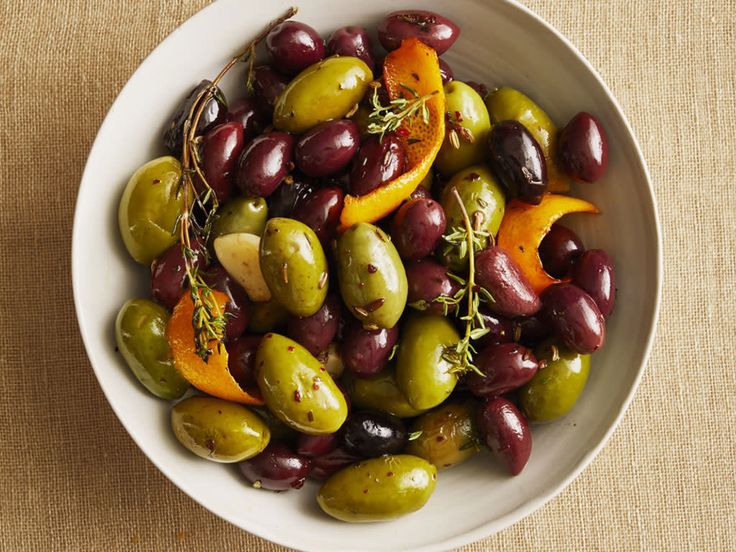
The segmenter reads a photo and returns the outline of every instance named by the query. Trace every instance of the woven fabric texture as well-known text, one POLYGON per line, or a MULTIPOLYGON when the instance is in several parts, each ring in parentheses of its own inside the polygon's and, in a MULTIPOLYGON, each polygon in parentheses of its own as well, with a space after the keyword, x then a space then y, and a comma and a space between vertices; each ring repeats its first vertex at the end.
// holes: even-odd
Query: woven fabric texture
MULTIPOLYGON (((6 276, 0 306, 0 419, 5 428, 0 444, 0 550, 185 550, 283 550, 216 518, 178 490, 145 457, 121 427, 99 390, 78 333, 70 285, 70 237, 75 199, 86 156, 99 125, 117 93, 144 57, 173 29, 209 2, 202 0, 2 0, 0 10, 0 272, 6 276)), ((612 440, 590 467, 556 499, 515 526, 462 550, 736 550, 736 362, 732 344, 736 333, 736 208, 730 195, 736 173, 736 1, 530 0, 526 3, 563 32, 599 70, 626 112, 640 140, 654 180, 664 232, 665 284, 658 338, 639 392, 612 440)))

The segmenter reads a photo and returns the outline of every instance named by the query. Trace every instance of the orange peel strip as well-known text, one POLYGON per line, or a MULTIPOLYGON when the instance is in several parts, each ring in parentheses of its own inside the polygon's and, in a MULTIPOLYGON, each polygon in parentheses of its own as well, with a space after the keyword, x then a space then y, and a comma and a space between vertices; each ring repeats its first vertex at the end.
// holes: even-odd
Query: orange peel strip
POLYGON ((566 214, 583 212, 597 214, 601 211, 593 204, 578 198, 552 194, 545 194, 540 204, 535 206, 514 200, 508 203, 498 232, 497 241, 498 246, 506 250, 517 263, 537 293, 540 293, 549 286, 564 281, 553 278, 544 270, 538 251, 541 241, 549 231, 553 223, 566 214))
POLYGON ((437 55, 434 50, 415 38, 403 40, 401 47, 387 55, 384 61, 384 80, 390 99, 402 97, 410 99, 414 96, 401 85, 409 86, 421 96, 437 92, 425 102, 430 116, 426 124, 420 115, 404 121, 400 135, 407 153, 408 170, 400 176, 363 196, 346 196, 340 222, 340 231, 360 222, 373 222, 386 216, 398 207, 416 188, 429 172, 445 137, 445 98, 437 55))
MULTIPOLYGON (((175 307, 167 326, 166 335, 174 361, 175 367, 187 381, 197 389, 215 397, 239 403, 258 405, 263 404, 263 400, 259 397, 250 395, 242 389, 231 375, 228 369, 228 354, 224 347, 218 349, 213 341, 212 345, 213 350, 206 364, 196 353, 194 334, 194 329, 192 325, 192 319, 194 307, 190 294, 185 292, 175 307)), ((225 294, 215 291, 214 296, 223 312, 228 299, 225 294)))

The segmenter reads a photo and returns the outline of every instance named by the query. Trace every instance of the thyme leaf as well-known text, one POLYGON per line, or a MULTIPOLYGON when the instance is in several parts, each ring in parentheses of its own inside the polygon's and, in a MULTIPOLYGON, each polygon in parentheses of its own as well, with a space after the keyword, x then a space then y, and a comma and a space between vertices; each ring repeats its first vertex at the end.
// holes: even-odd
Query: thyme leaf
POLYGON ((430 98, 439 93, 438 89, 422 96, 415 90, 404 84, 398 84, 410 94, 411 98, 397 98, 390 101, 388 105, 382 105, 378 93, 381 84, 374 81, 372 85, 373 91, 371 98, 372 110, 368 118, 367 133, 380 135, 379 140, 382 140, 386 133, 396 131, 409 119, 419 115, 425 124, 429 123, 430 114, 426 103, 430 98))

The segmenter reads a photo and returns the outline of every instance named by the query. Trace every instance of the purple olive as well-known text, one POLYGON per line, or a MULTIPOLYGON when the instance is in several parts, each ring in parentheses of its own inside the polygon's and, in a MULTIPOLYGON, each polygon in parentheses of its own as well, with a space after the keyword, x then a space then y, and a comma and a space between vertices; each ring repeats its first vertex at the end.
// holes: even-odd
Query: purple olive
POLYGON ((597 249, 587 251, 575 260, 572 275, 573 283, 589 294, 595 302, 604 318, 608 317, 613 312, 616 291, 614 266, 611 258, 605 251, 597 249))
MULTIPOLYGON (((448 268, 430 259, 422 259, 417 261, 405 264, 405 268, 408 284, 408 293, 407 304, 419 310, 440 315, 444 314, 444 305, 434 300, 440 297, 453 297, 459 289, 459 283, 448 275, 448 268)), ((455 311, 455 305, 449 305, 448 313, 455 311)))
POLYGON ((515 332, 516 322, 504 317, 501 317, 495 314, 487 312, 486 307, 482 306, 479 312, 483 320, 485 328, 489 330, 487 334, 480 338, 477 343, 478 347, 485 347, 496 344, 513 342, 515 337, 515 332))
POLYGON ((311 461, 297 454, 284 443, 272 441, 261 453, 250 459, 238 464, 240 471, 254 487, 275 491, 283 491, 291 489, 298 489, 302 487, 311 469, 311 461))
POLYGON ((485 84, 474 81, 465 81, 467 85, 474 89, 481 97, 484 101, 489 92, 488 88, 485 84))
POLYGON ((325 350, 334 339, 338 329, 341 307, 341 303, 337 296, 330 294, 316 313, 310 316, 302 318, 293 315, 289 317, 287 335, 302 345, 314 356, 325 350))
POLYGON ((396 454, 401 452, 408 442, 408 435, 405 425, 399 418, 385 413, 364 411, 351 413, 341 428, 340 433, 342 447, 348 452, 364 458, 376 457, 385 454, 396 454))
POLYGON ((403 143, 395 133, 387 133, 380 142, 377 136, 370 137, 362 144, 357 155, 354 159, 350 176, 349 190, 352 195, 360 196, 371 192, 385 182, 392 180, 405 172, 406 162, 406 153, 403 143))
POLYGON ((443 85, 444 85, 454 80, 454 73, 452 69, 448 63, 444 59, 439 58, 439 63, 440 73, 442 80, 443 85))
POLYGON ((575 232, 566 227, 559 224, 554 224, 543 239, 538 249, 540 258, 544 268, 550 275, 556 278, 562 278, 568 275, 573 265, 575 258, 582 254, 585 250, 582 242, 575 232))
POLYGON ((224 202, 231 196, 233 187, 233 173, 236 168, 238 159, 244 147, 244 133, 243 126, 238 122, 228 122, 217 126, 206 134, 202 143, 202 168, 207 182, 215 193, 219 202, 224 202))
POLYGON ((227 295, 228 301, 225 311, 227 316, 226 321, 225 336, 228 341, 234 340, 244 332, 247 326, 249 318, 249 299, 244 289, 233 279, 230 276, 222 266, 218 265, 212 265, 202 274, 206 283, 213 288, 227 295))
POLYGON ((476 396, 488 398, 504 394, 519 388, 532 379, 539 367, 537 360, 530 350, 523 346, 515 343, 504 343, 485 347, 475 359, 475 365, 485 376, 481 376, 474 372, 469 373, 466 379, 466 383, 470 391, 476 396))
POLYGON ((299 434, 297 439, 296 450, 297 454, 310 459, 325 455, 333 451, 338 445, 339 440, 337 434, 334 433, 330 434, 315 435, 299 434))
POLYGON ((260 392, 258 389, 254 370, 256 350, 263 336, 253 335, 242 335, 228 344, 227 348, 228 356, 228 371, 242 389, 247 390, 250 394, 255 393, 260 397, 260 392))
MULTIPOLYGON (((172 246, 151 264, 151 289, 153 299, 171 311, 177 303, 187 286, 185 260, 181 244, 177 243, 172 246)), ((194 251, 193 266, 199 269, 205 268, 205 257, 203 253, 204 248, 200 240, 195 240, 192 244, 192 250, 194 251)))
POLYGON ((292 168, 292 154, 294 139, 290 134, 278 131, 273 131, 258 136, 243 150, 238 163, 236 182, 243 194, 267 197, 272 194, 292 168))
POLYGON ((608 147, 606 133, 598 120, 589 113, 582 112, 575 115, 561 132, 558 141, 558 156, 561 167, 569 176, 578 181, 593 183, 602 177, 608 165, 608 147))
POLYGON ((293 218, 302 207, 307 198, 311 196, 316 187, 311 180, 303 178, 296 178, 291 182, 285 182, 280 186, 276 190, 268 199, 268 212, 269 218, 280 217, 293 218))
POLYGON ((397 250, 404 260, 416 260, 430 255, 443 236, 446 224, 446 218, 442 206, 437 202, 431 199, 414 199, 403 204, 393 219, 391 236, 397 250))
POLYGON ((435 50, 439 56, 449 49, 459 36, 460 28, 452 21, 442 16, 432 12, 423 10, 402 10, 390 14, 378 25, 378 39, 387 51, 391 51, 397 49, 405 38, 417 38, 435 50))
POLYGON ((548 337, 553 332, 550 326, 542 316, 536 315, 515 321, 515 331, 518 332, 518 339, 517 341, 528 347, 534 347, 548 337))
POLYGON ((312 128, 300 137, 296 144, 295 155, 296 166, 307 176, 318 177, 325 177, 339 172, 349 165, 358 150, 360 143, 359 129, 354 121, 347 119, 340 119, 322 123, 312 128))
POLYGON ((367 32, 365 28, 357 26, 347 26, 339 29, 334 32, 329 39, 327 47, 328 53, 332 55, 349 56, 358 58, 365 62, 372 71, 375 69, 375 59, 371 42, 367 32))
POLYGON ((238 100, 231 105, 227 116, 229 121, 241 123, 243 130, 244 141, 248 141, 261 133, 264 128, 270 124, 270 119, 259 107, 256 99, 252 97, 246 97, 238 100))
POLYGON ((497 314, 508 317, 527 316, 535 314, 541 307, 540 299, 517 264, 506 251, 496 246, 491 246, 480 252, 475 259, 476 275, 476 282, 490 293, 494 300, 487 303, 488 309, 497 314))
POLYGON ((407 200, 407 202, 417 199, 432 199, 431 191, 421 185, 416 187, 407 200))
POLYGON ((367 330, 356 320, 351 320, 344 330, 343 340, 341 349, 343 361, 346 368, 359 377, 369 377, 380 373, 386 365, 394 347, 398 340, 398 327, 387 329, 367 330))
MULTIPOLYGON (((171 154, 177 157, 182 155, 184 124, 189 117, 193 106, 202 92, 212 83, 208 80, 204 80, 199 84, 180 103, 177 107, 164 134, 164 144, 171 154)), ((226 121, 227 107, 225 97, 217 87, 213 96, 207 101, 197 124, 196 135, 203 135, 216 126, 226 121)))
POLYGON ((321 456, 316 457, 311 460, 313 468, 309 476, 318 480, 325 480, 341 469, 360 460, 358 456, 348 452, 341 447, 337 447, 331 451, 321 456))
POLYGON ((476 421, 482 440, 495 456, 502 461, 512 475, 518 475, 526 465, 530 456, 532 447, 532 440, 527 421, 517 407, 507 399, 500 397, 489 399, 479 408, 476 421))
POLYGON ((488 143, 491 166, 494 172, 504 186, 513 196, 526 203, 538 205, 547 189, 547 171, 545 158, 540 146, 526 127, 517 121, 503 121, 493 126, 488 138, 488 143))
POLYGON ((271 30, 266 38, 266 48, 276 69, 287 75, 294 75, 324 58, 325 54, 325 47, 321 38, 315 29, 303 23, 295 21, 285 21, 271 30))
POLYGON ((605 324, 604 319, 594 300, 583 289, 571 284, 560 284, 548 287, 542 295, 543 308, 542 313, 556 334, 572 349, 581 354, 586 354, 594 352, 602 346, 605 340, 605 324))
POLYGON ((336 234, 340 216, 344 203, 344 193, 340 187, 327 187, 318 189, 305 199, 303 205, 295 214, 295 218, 310 227, 315 233, 320 241, 324 244, 328 243, 336 234))
POLYGON ((289 79, 285 77, 266 64, 254 67, 253 74, 253 86, 254 94, 262 111, 272 112, 278 98, 289 83, 289 79))

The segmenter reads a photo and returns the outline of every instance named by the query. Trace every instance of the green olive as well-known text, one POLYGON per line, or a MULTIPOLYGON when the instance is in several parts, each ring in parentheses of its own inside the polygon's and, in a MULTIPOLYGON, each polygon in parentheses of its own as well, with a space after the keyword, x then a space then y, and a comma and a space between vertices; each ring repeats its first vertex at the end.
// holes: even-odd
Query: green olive
POLYGON ((261 418, 242 405, 213 397, 195 396, 186 399, 175 405, 171 412, 171 423, 175 436, 183 446, 198 456, 215 462, 230 463, 246 460, 260 453, 270 442, 270 431, 261 418))
POLYGON ((436 467, 425 460, 411 455, 388 455, 377 458, 369 459, 347 467, 331 476, 320 488, 317 498, 319 506, 329 515, 342 521, 351 522, 370 522, 391 520, 418 510, 423 507, 433 493, 436 485, 437 471, 436 467))
POLYGON ((306 434, 322 434, 333 433, 338 430, 347 417, 347 406, 344 396, 332 378, 316 358, 296 342, 279 334, 269 333, 261 340, 256 355, 256 368, 258 385, 267 406, 278 418, 290 427, 306 434))
POLYGON ((444 358, 445 347, 456 345, 461 338, 452 323, 446 317, 433 315, 417 315, 409 318, 402 328, 402 334, 397 355, 396 370, 396 381, 398 387, 411 405, 418 409, 427 409, 435 407, 447 399, 457 384, 457 376, 452 370, 453 365, 444 358))
POLYGON ((169 315, 165 308, 145 299, 127 301, 118 313, 115 326, 116 344, 131 370, 139 381, 152 393, 158 397, 170 400, 180 398, 190 386, 175 368, 165 333, 169 315))
POLYGON ((265 199, 258 197, 238 197, 227 202, 219 210, 212 227, 211 240, 223 235, 238 233, 247 233, 261 236, 263 232, 268 216, 268 208, 265 199))
POLYGON ((519 394, 520 404, 528 419, 533 422, 545 422, 557 419, 568 413, 573 408, 584 388, 589 374, 590 360, 590 355, 581 355, 565 347, 548 342, 535 349, 535 355, 540 362, 540 368, 531 381, 521 388, 519 394), (547 361, 544 368, 542 360, 547 361))
POLYGON ((180 192, 180 182, 182 174, 181 164, 173 157, 168 156, 155 159, 145 164, 134 173, 126 186, 119 205, 118 218, 120 232, 124 243, 131 256, 139 263, 148 265, 178 241, 174 231, 179 216, 184 210, 184 194, 180 192))
POLYGON ((266 302, 251 303, 249 307, 249 313, 248 330, 255 333, 264 333, 276 330, 286 325, 289 316, 288 312, 276 300, 272 299, 266 302))
POLYGON ((294 78, 280 95, 274 109, 273 124, 276 129, 299 134, 323 122, 344 117, 358 104, 365 94, 373 77, 371 70, 361 59, 348 56, 335 56, 323 60, 305 69, 294 78))
POLYGON ((263 276, 274 299, 293 315, 304 317, 311 316, 322 306, 328 290, 327 260, 321 244, 313 230, 304 224, 292 219, 276 217, 268 220, 260 244, 260 265, 263 276))
POLYGON ((394 371, 390 369, 385 369, 378 375, 368 378, 357 378, 348 373, 343 376, 343 381, 347 386, 353 406, 360 409, 378 410, 403 418, 415 417, 424 411, 412 406, 398 388, 396 383, 394 371))
POLYGON ((435 465, 440 470, 446 469, 464 462, 480 450, 479 442, 474 420, 475 412, 475 405, 473 401, 468 401, 461 403, 451 403, 442 405, 436 409, 422 415, 413 422, 410 432, 418 436, 409 443, 405 452, 425 459, 435 465))
POLYGON ((548 190, 552 192, 562 192, 569 191, 569 181, 556 164, 556 154, 558 131, 556 126, 544 110, 532 100, 520 91, 507 87, 502 87, 490 93, 486 98, 486 102, 492 125, 506 120, 516 120, 525 126, 539 144, 546 159, 548 182, 548 190))
POLYGON ((448 121, 448 133, 436 158, 435 165, 443 175, 450 176, 462 169, 482 162, 486 156, 487 137, 491 127, 488 111, 480 95, 471 87, 460 81, 451 81, 445 85, 446 111, 446 117, 448 121), (450 139, 450 132, 455 132, 458 139, 453 146, 454 139, 450 139))
POLYGON ((376 226, 366 223, 360 223, 351 227, 340 236, 337 242, 336 256, 340 288, 343 300, 354 316, 359 319, 365 328, 393 328, 399 320, 405 308, 408 290, 407 280, 404 266, 395 247, 385 232, 376 226))
MULTIPOLYGON (((495 236, 500 226, 505 210, 505 197, 501 187, 496 180, 486 165, 474 165, 455 174, 445 187, 441 196, 441 203, 446 215, 446 236, 458 229, 465 229, 462 210, 453 192, 455 188, 458 193, 474 227, 495 236)), ((453 270, 463 270, 467 265, 467 255, 460 256, 456 247, 447 254, 447 261, 453 270)), ((483 248, 489 240, 483 237, 483 248)))

